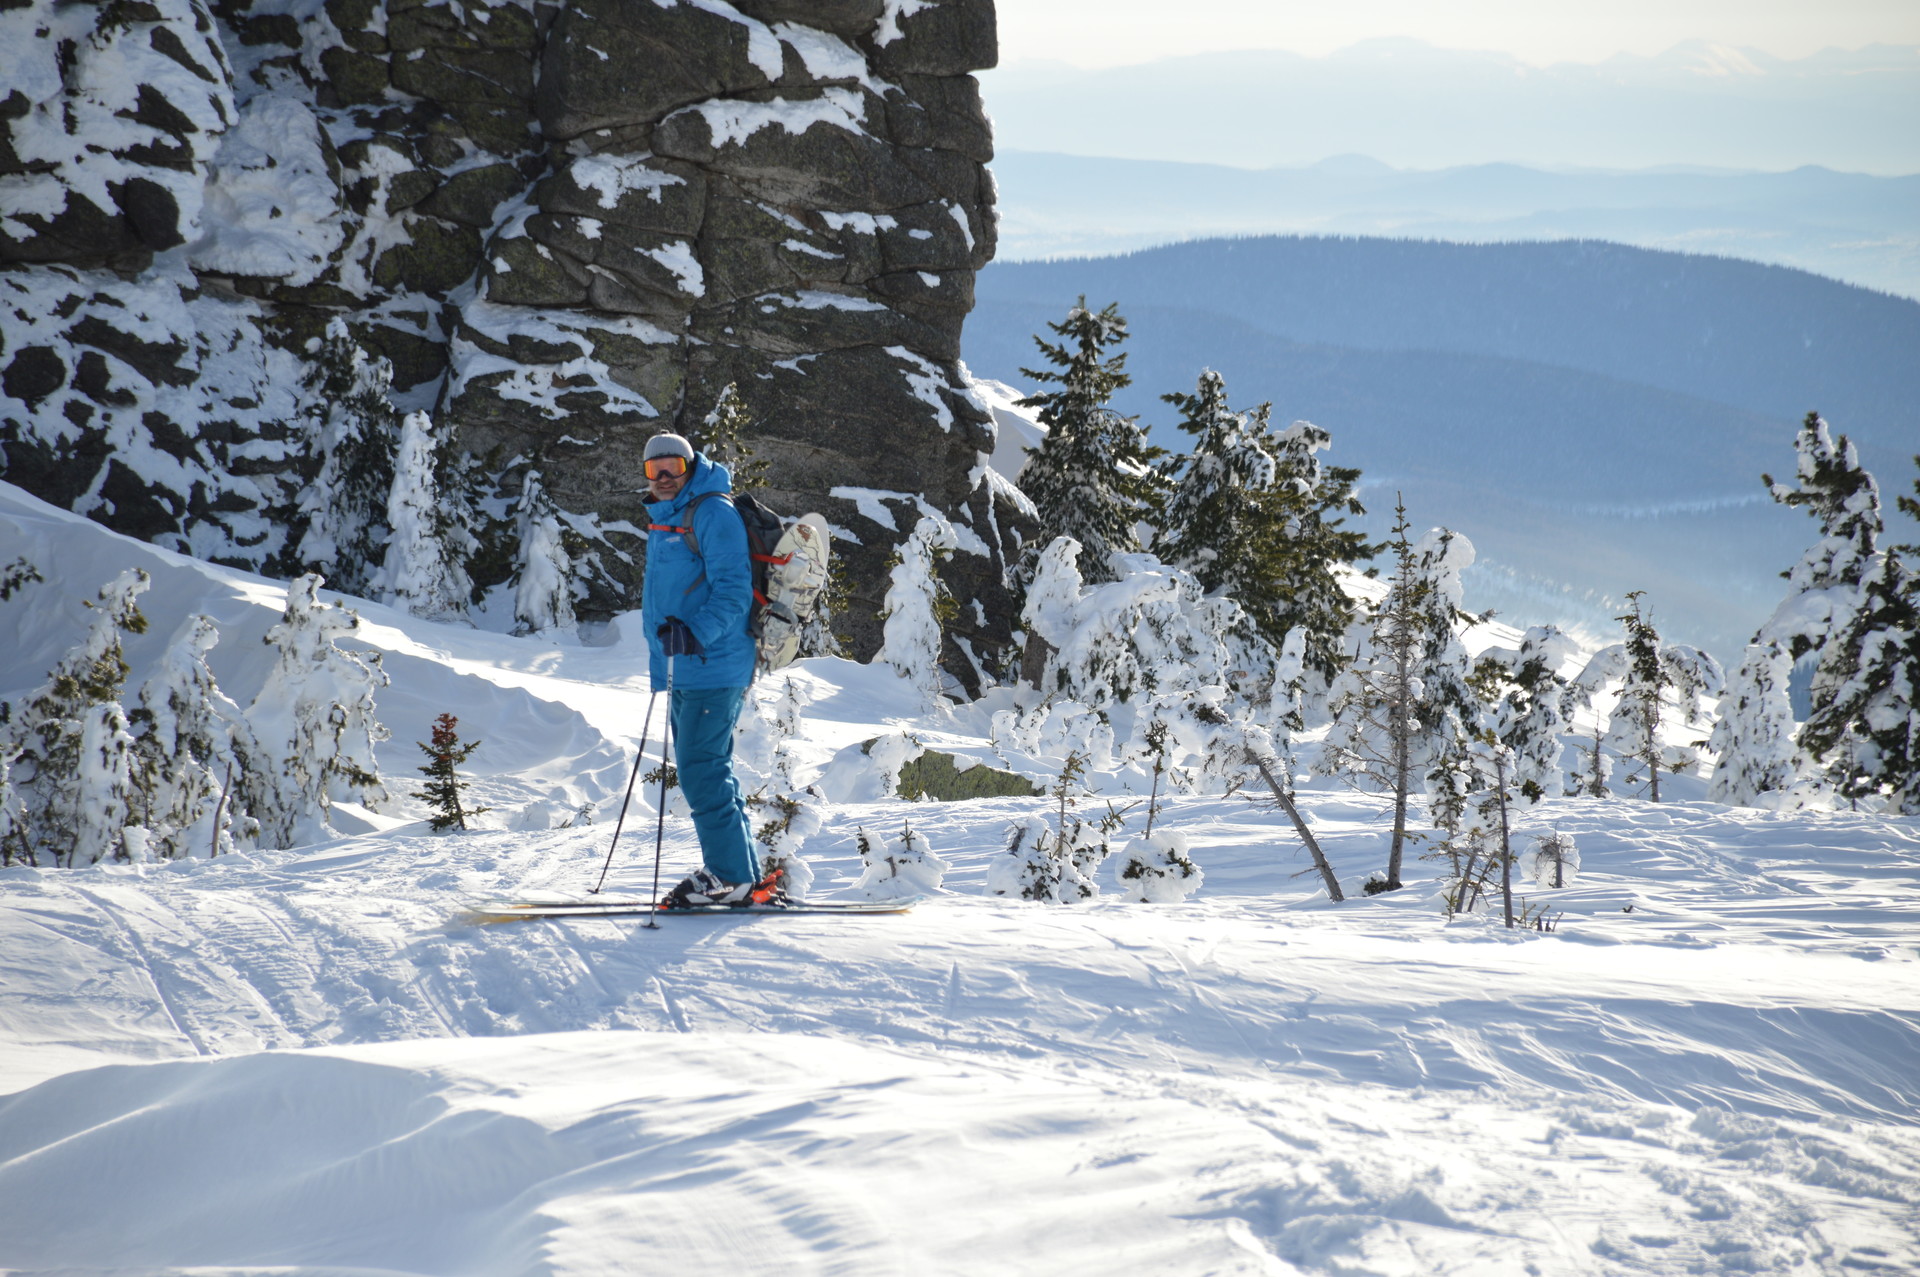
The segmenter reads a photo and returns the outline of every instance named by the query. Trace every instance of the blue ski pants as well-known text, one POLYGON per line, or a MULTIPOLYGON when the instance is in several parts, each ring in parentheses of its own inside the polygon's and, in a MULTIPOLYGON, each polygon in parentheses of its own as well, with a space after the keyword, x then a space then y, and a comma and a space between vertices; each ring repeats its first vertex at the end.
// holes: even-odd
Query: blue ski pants
POLYGON ((747 811, 733 767, 734 732, 747 689, 735 687, 706 689, 674 688, 669 708, 679 785, 688 802, 707 870, 724 881, 734 883, 758 881, 760 871, 747 811))

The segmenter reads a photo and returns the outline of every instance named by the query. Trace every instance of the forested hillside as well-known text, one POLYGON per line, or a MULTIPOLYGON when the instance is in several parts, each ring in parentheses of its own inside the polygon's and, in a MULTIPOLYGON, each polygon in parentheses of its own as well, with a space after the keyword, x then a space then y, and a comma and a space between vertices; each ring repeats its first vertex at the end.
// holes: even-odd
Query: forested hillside
POLYGON ((1724 652, 1743 644, 1770 604, 1776 576, 1806 541, 1806 520, 1769 502, 1758 476, 1787 467, 1794 428, 1814 408, 1859 444, 1868 463, 1892 480, 1920 435, 1920 304, 1782 268, 1596 243, 1464 245, 1385 240, 1273 237, 1192 242, 1110 258, 997 264, 983 272, 964 354, 975 373, 1019 385, 1034 356, 1031 335, 1084 292, 1090 304, 1118 301, 1131 326, 1128 387, 1115 401, 1166 436, 1173 416, 1158 396, 1190 389, 1203 366, 1221 371, 1237 404, 1273 400, 1276 419, 1306 418, 1332 431, 1336 462, 1364 469, 1363 491, 1377 514, 1402 487, 1415 520, 1460 527, 1484 550, 1479 572, 1503 609, 1524 599, 1561 608, 1560 620, 1602 623, 1625 591, 1647 587, 1678 633, 1724 652))

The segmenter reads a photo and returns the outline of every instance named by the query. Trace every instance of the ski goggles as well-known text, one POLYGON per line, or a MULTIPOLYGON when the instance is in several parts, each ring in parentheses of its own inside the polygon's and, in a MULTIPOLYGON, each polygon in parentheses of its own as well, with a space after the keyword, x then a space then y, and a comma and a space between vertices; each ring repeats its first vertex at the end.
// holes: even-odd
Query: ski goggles
POLYGON ((644 460, 644 476, 650 481, 665 477, 680 477, 687 473, 689 464, 686 458, 676 455, 665 455, 644 460))

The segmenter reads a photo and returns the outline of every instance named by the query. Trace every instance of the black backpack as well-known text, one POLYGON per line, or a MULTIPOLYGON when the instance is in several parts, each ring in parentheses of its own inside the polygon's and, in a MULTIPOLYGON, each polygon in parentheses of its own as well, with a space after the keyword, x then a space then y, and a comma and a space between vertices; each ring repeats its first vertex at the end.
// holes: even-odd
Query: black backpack
POLYGON ((749 610, 748 632, 757 642, 762 635, 765 616, 771 606, 768 589, 771 566, 789 563, 791 555, 775 557, 774 551, 786 529, 785 520, 750 494, 707 492, 697 496, 687 505, 687 526, 651 525, 651 530, 679 532, 697 558, 704 559, 693 525, 695 512, 703 502, 715 498, 727 500, 741 516, 747 536, 750 561, 753 602, 749 610))

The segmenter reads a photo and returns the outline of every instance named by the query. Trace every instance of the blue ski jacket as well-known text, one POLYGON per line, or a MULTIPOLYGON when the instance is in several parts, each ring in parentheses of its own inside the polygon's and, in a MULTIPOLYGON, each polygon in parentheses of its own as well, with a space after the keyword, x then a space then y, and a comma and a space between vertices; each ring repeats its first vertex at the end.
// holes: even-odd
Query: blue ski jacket
POLYGON ((714 499, 701 503, 691 524, 701 552, 697 557, 679 529, 688 526, 687 511, 694 499, 706 493, 731 494, 731 477, 726 467, 701 454, 696 457, 690 479, 672 501, 646 503, 652 524, 646 545, 642 614, 650 656, 649 677, 655 690, 667 687, 668 662, 656 631, 669 616, 684 620, 705 651, 700 655, 679 657, 674 672, 674 686, 687 689, 742 688, 751 685, 756 665, 756 642, 747 630, 752 600, 751 564, 744 522, 730 500, 714 499))

